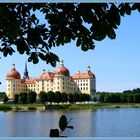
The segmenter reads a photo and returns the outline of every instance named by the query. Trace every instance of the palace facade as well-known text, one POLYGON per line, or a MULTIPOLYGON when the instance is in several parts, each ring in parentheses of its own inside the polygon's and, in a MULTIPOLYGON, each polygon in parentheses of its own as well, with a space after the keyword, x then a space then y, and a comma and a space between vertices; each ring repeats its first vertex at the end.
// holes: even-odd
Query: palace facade
POLYGON ((22 79, 20 73, 16 70, 15 65, 15 64, 12 65, 12 69, 7 73, 6 80, 6 93, 9 99, 15 98, 14 97, 15 94, 19 94, 22 92, 27 92, 34 91, 38 94, 41 92, 39 91, 44 91, 46 92, 51 91, 55 92, 58 91, 68 93, 79 93, 94 94, 96 90, 96 79, 94 73, 91 72, 90 68, 89 66, 86 72, 81 72, 79 71, 75 74, 71 76, 69 71, 64 65, 62 60, 60 66, 56 68, 54 72, 50 72, 50 71, 45 72, 45 69, 43 72, 39 77, 35 78, 30 78, 28 74, 27 65, 25 62, 25 69, 23 78, 22 79))

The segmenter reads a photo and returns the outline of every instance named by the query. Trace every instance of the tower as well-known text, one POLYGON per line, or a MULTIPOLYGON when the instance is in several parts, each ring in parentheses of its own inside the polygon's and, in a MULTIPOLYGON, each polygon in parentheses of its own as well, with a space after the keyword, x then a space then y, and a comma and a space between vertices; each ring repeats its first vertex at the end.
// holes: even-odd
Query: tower
POLYGON ((23 78, 29 78, 28 73, 27 67, 27 63, 25 61, 25 69, 23 78))

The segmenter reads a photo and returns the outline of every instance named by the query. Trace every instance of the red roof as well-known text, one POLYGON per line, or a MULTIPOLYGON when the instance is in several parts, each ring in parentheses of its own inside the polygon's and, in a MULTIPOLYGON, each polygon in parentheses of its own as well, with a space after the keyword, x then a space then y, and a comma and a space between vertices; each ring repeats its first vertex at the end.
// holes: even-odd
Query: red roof
POLYGON ((23 80, 22 78, 21 83, 30 84, 35 84, 35 79, 27 78, 24 79, 23 80))
POLYGON ((55 76, 65 76, 69 77, 70 76, 70 72, 69 71, 66 67, 62 66, 61 66, 57 68, 56 69, 54 72, 55 76))
POLYGON ((15 68, 12 68, 7 74, 6 78, 7 80, 14 79, 20 79, 20 73, 18 71, 17 72, 15 68))
POLYGON ((54 73, 50 72, 45 72, 47 73, 43 73, 39 78, 36 79, 39 80, 46 80, 44 79, 52 80, 54 76, 54 73))
POLYGON ((88 79, 93 78, 95 78, 95 75, 93 73, 89 71, 89 72, 80 73, 80 72, 73 75, 72 78, 75 79, 85 79, 90 78, 88 79))

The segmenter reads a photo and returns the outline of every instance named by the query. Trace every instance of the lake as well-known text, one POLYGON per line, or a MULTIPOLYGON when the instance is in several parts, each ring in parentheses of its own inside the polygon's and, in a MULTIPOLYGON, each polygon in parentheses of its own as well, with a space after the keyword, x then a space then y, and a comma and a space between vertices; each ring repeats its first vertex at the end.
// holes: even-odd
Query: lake
POLYGON ((0 111, 0 137, 44 137, 49 136, 49 130, 52 128, 58 128, 58 122, 61 115, 66 115, 68 119, 72 118, 72 120, 69 124, 74 126, 74 129, 66 129, 63 134, 63 135, 67 135, 69 137, 140 137, 140 109, 138 108, 116 108, 112 109, 90 109, 74 110, 70 111, 66 110, 52 110, 41 112, 37 111, 33 112, 14 112, 10 111, 6 112, 0 111))

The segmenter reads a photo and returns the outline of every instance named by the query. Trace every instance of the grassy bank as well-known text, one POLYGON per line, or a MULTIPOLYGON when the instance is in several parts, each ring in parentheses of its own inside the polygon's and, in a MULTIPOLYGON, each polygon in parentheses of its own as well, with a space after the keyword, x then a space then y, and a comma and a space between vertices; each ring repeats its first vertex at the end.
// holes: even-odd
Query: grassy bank
POLYGON ((80 104, 76 105, 78 104, 71 104, 73 105, 69 106, 69 109, 85 109, 100 108, 140 108, 140 104, 132 103, 128 104, 128 103, 123 104, 121 103, 114 104, 108 103, 102 103, 100 104, 80 104))
MULTIPOLYGON (((50 107, 50 105, 46 105, 47 107, 47 109, 70 109, 72 110, 79 109, 85 109, 100 108, 140 108, 140 104, 136 103, 119 103, 115 104, 105 103, 99 103, 101 104, 97 103, 99 104, 65 104, 57 105, 57 108, 56 108, 56 104, 55 106, 51 105, 50 107)), ((14 105, 0 104, 0 110, 4 111, 9 110, 20 111, 24 109, 28 110, 28 111, 32 110, 36 110, 38 107, 42 107, 45 105, 41 104, 29 104, 21 105, 23 104, 14 105)))
POLYGON ((12 110, 12 107, 10 105, 0 104, 0 111, 3 111, 12 110))

